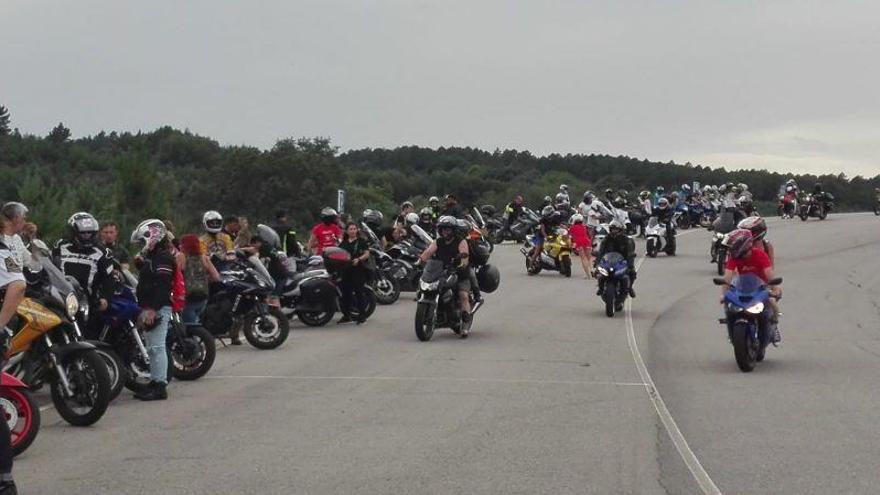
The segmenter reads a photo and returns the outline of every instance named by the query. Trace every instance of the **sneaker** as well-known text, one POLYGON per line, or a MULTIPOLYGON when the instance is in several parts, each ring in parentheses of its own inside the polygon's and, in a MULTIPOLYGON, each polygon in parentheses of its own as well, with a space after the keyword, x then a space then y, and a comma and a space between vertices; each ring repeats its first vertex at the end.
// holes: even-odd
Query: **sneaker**
POLYGON ((347 316, 343 316, 341 319, 337 321, 337 325, 339 324, 343 324, 348 323, 353 321, 351 317, 346 315, 347 316))
POLYGON ((781 332, 777 326, 774 330, 773 340, 772 342, 774 346, 778 346, 778 344, 782 342, 781 332))

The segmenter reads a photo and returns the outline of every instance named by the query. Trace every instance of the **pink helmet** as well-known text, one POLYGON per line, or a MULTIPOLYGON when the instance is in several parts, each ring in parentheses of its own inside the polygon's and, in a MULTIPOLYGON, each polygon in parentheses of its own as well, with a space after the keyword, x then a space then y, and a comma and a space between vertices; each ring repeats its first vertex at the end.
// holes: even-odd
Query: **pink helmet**
POLYGON ((724 244, 728 247, 729 252, 732 258, 741 258, 747 255, 751 250, 754 243, 754 239, 751 231, 743 228, 739 228, 727 234, 724 240, 724 244))

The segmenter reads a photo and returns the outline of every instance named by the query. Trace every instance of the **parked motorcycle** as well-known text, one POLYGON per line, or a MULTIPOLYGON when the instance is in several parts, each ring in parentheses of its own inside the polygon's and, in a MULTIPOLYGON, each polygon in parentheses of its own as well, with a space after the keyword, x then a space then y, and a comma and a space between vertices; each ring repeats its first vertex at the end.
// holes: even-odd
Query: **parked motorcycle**
POLYGON ((375 263, 371 283, 378 303, 384 305, 392 304, 398 300, 401 292, 400 282, 392 275, 394 271, 394 259, 382 249, 382 244, 376 234, 369 226, 362 222, 361 229, 367 236, 370 247, 371 255, 375 263))
POLYGON ((288 318, 281 310, 279 298, 275 294, 275 282, 261 261, 255 256, 239 255, 236 260, 220 271, 221 282, 217 290, 213 290, 209 298, 201 319, 204 328, 217 338, 227 335, 234 324, 241 326, 245 337, 252 346, 263 350, 274 349, 282 345, 288 337, 290 329, 288 318))
POLYGON ((520 250, 525 257, 527 273, 534 275, 539 273, 543 270, 557 271, 565 277, 571 277, 571 263, 572 243, 569 231, 563 227, 558 227, 555 232, 545 239, 542 252, 536 261, 531 260, 536 247, 533 243, 533 236, 528 236, 524 245, 520 250))
POLYGON ((622 311, 625 301, 629 294, 629 290, 631 281, 628 270, 628 264, 626 258, 619 253, 613 252, 607 254, 600 259, 597 268, 597 277, 600 290, 600 294, 605 304, 606 316, 613 317, 615 313, 622 311))
MULTIPOLYGON (((730 341, 734 347, 735 359, 741 371, 748 372, 753 370, 756 363, 764 360, 767 346, 770 344, 775 333, 775 324, 769 320, 769 305, 770 293, 768 287, 782 284, 782 278, 776 278, 765 283, 755 275, 745 274, 735 278, 725 293, 724 300, 725 318, 719 319, 719 323, 726 324, 730 341)), ((725 280, 721 278, 716 278, 712 280, 717 285, 726 285, 725 280)))
POLYGON ((659 252, 663 251, 669 256, 675 256, 676 252, 676 247, 675 238, 668 235, 669 225, 660 223, 656 216, 652 216, 649 220, 646 229, 646 252, 647 256, 654 258, 659 252))
POLYGON ((59 270, 46 258, 35 252, 34 257, 41 265, 39 271, 27 271, 28 285, 25 298, 17 308, 16 317, 9 325, 15 332, 7 352, 8 359, 4 369, 35 389, 45 384, 49 385, 53 404, 61 417, 73 426, 87 426, 95 423, 103 416, 110 402, 110 377, 106 362, 96 351, 95 345, 82 341, 74 323, 79 307, 79 302, 73 287, 59 270))
POLYGON ((0 378, 0 411, 4 416, 11 434, 11 444, 13 456, 17 456, 26 450, 34 441, 39 431, 41 422, 41 414, 39 406, 27 385, 11 374, 4 372, 0 378))
MULTIPOLYGON (((436 328, 450 328, 457 334, 461 334, 462 325, 459 295, 457 290, 458 276, 455 267, 446 267, 441 260, 432 259, 427 262, 419 283, 418 300, 415 318, 415 332, 418 339, 423 342, 431 340, 436 328)), ((475 314, 483 302, 474 304, 472 299, 472 306, 471 315, 475 314)))
POLYGON ((673 220, 678 227, 684 230, 690 229, 691 225, 691 218, 690 209, 689 205, 684 203, 680 203, 675 207, 675 211, 673 215, 673 220))
MULTIPOLYGON (((500 230, 496 231, 492 239, 495 244, 499 244, 506 240, 512 240, 519 243, 525 242, 527 236, 533 233, 540 220, 539 215, 529 208, 524 207, 522 213, 513 223, 509 228, 504 227, 500 230)), ((508 214, 505 212, 503 219, 505 227, 507 225, 508 214)))
POLYGON ((196 380, 207 374, 213 366, 216 355, 216 341, 213 335, 200 325, 186 324, 182 321, 179 314, 174 313, 169 327, 166 345, 171 356, 170 365, 171 376, 177 379, 187 381, 196 380))

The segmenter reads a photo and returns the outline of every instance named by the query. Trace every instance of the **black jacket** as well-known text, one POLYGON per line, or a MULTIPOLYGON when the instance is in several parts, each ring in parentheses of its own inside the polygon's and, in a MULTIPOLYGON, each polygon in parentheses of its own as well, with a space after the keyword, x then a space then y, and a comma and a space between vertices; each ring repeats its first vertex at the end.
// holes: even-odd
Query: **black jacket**
POLYGON ((636 255, 633 242, 629 237, 625 235, 614 236, 608 235, 601 244, 599 255, 600 258, 609 253, 615 252, 620 254, 630 262, 636 255))
POLYGON ((91 303, 95 303, 101 298, 109 301, 118 287, 118 280, 114 275, 116 262, 110 250, 102 247, 81 247, 72 242, 61 240, 54 248, 52 254, 54 263, 67 275, 73 277, 86 292, 91 303))
POLYGON ((154 251, 148 254, 139 265, 139 279, 137 289, 137 297, 141 307, 157 310, 171 305, 171 294, 173 278, 176 271, 176 262, 168 248, 157 247, 154 251))

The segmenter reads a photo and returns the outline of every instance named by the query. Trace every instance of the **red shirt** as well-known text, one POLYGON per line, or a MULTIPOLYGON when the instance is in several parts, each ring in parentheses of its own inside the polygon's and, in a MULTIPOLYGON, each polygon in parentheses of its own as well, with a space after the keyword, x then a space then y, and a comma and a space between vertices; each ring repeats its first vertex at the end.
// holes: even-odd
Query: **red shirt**
POLYGON ((313 227, 312 234, 317 241, 316 254, 320 256, 325 248, 338 246, 338 241, 342 235, 342 229, 335 223, 329 225, 321 223, 313 227))
POLYGON ((590 247, 592 244, 586 226, 583 224, 573 224, 569 230, 572 238, 573 243, 576 248, 585 247, 590 247))
POLYGON ((772 267, 769 257, 765 252, 757 248, 753 247, 748 257, 738 258, 729 257, 727 262, 726 269, 734 271, 740 275, 747 274, 753 274, 768 283, 768 280, 765 274, 765 270, 772 267))

